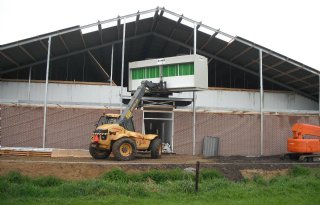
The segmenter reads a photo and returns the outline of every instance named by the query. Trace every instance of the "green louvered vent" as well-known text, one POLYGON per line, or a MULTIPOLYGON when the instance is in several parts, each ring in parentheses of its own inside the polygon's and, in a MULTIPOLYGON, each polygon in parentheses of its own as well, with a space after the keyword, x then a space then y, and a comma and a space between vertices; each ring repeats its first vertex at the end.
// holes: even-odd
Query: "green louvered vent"
POLYGON ((140 79, 157 78, 161 77, 160 76, 159 67, 146 67, 142 68, 138 68, 132 69, 132 78, 133 80, 140 79))
MULTIPOLYGON (((192 63, 181 63, 183 64, 178 64, 164 65, 162 71, 162 73, 163 77, 180 76, 190 75, 194 75, 194 64, 192 63)), ((159 78, 160 76, 160 69, 157 65, 156 67, 152 66, 154 67, 150 67, 136 68, 131 70, 132 72, 132 80, 143 79, 155 78, 159 78)))

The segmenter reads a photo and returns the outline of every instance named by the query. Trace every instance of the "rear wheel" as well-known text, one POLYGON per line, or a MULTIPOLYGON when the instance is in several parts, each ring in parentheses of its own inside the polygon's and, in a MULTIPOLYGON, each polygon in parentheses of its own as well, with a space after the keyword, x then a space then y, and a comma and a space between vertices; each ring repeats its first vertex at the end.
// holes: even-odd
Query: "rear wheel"
POLYGON ((108 158, 111 152, 110 150, 101 150, 91 146, 90 144, 89 148, 89 152, 91 156, 95 159, 104 159, 108 158))
POLYGON ((162 150, 162 143, 161 139, 157 138, 153 140, 152 139, 150 147, 151 153, 151 158, 155 159, 157 158, 161 158, 162 150))
POLYGON ((135 141, 129 138, 122 138, 113 143, 112 150, 112 151, 115 157, 118 161, 128 161, 134 159, 134 158, 136 154, 136 146, 135 141))

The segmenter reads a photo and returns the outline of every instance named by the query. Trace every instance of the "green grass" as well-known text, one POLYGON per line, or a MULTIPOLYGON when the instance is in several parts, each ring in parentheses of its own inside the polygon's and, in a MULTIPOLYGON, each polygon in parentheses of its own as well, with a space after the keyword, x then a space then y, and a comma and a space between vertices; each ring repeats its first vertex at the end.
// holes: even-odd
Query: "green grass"
POLYGON ((286 176, 279 176, 266 181, 262 176, 255 176, 252 180, 246 179, 240 182, 234 182, 224 178, 222 174, 213 169, 205 169, 201 170, 199 192, 194 194, 194 175, 179 169, 163 170, 164 171, 154 170, 138 173, 127 173, 120 169, 115 169, 106 173, 98 179, 77 181, 66 181, 51 176, 45 177, 32 178, 24 176, 17 172, 12 172, 0 177, 0 204, 114 204, 137 204, 141 205, 146 204, 150 205, 161 204, 254 204, 320 204, 320 169, 316 168, 312 169, 298 166, 292 168, 286 176))

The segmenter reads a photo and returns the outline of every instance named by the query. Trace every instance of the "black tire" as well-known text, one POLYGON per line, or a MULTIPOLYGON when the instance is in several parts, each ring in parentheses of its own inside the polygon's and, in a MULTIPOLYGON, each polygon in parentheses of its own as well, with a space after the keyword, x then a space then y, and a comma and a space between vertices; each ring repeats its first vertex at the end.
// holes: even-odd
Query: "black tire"
POLYGON ((111 152, 110 150, 101 150, 91 146, 90 144, 89 148, 89 152, 91 156, 95 159, 104 159, 108 158, 111 152))
POLYGON ((160 158, 161 158, 162 150, 162 142, 160 138, 157 138, 151 141, 150 149, 151 153, 151 158, 155 159, 160 158))
POLYGON ((112 150, 113 153, 117 161, 128 161, 134 159, 137 151, 135 141, 129 138, 121 138, 113 143, 112 150))

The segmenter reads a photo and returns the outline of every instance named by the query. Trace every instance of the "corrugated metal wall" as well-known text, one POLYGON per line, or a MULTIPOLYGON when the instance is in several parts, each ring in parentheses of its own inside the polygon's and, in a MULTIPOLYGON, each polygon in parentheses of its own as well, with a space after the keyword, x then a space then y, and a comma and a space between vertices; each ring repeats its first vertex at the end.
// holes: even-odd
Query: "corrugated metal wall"
MULTIPOLYGON (((202 154, 203 138, 206 136, 214 136, 220 138, 219 155, 260 155, 260 116, 256 114, 197 113, 196 118, 196 154, 202 154)), ((49 107, 47 114, 47 136, 46 147, 57 148, 76 148, 87 149, 89 142, 89 137, 94 128, 94 125, 105 110, 99 109, 59 108, 53 108, 49 107)), ((23 147, 42 147, 43 107, 7 106, 1 105, 0 120, 1 131, 0 146, 23 147)), ((319 125, 319 116, 296 116, 274 115, 265 115, 264 134, 264 155, 272 155, 281 154, 286 152, 286 140, 291 134, 291 127, 294 123, 299 122, 309 123, 319 125)), ((192 112, 185 112, 175 111, 174 116, 174 151, 179 154, 192 154, 192 112)), ((142 111, 139 110, 134 112, 134 121, 136 130, 141 132, 142 122, 142 111)), ((118 110, 108 110, 108 112, 114 113, 118 113, 118 110)))

